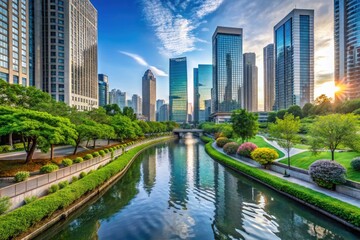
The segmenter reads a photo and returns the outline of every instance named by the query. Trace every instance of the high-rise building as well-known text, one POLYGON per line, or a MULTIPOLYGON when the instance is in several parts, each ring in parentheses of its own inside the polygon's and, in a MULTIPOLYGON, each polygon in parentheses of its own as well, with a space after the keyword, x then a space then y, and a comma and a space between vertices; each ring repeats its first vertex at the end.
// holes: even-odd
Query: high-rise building
POLYGON ((183 123, 187 121, 187 106, 188 102, 187 83, 187 60, 185 56, 180 58, 173 58, 169 60, 169 73, 170 71, 169 79, 170 83, 169 86, 170 94, 169 99, 170 103, 169 110, 169 119, 179 123, 183 123))
POLYGON ((206 121, 205 114, 206 109, 205 102, 207 100, 211 99, 212 79, 212 65, 199 64, 198 68, 194 68, 194 108, 193 119, 195 123, 203 122, 206 121))
POLYGON ((248 111, 253 112, 257 112, 258 110, 258 69, 256 65, 256 54, 254 53, 244 53, 243 57, 244 67, 244 82, 243 86, 244 98, 244 108, 248 111))
POLYGON ((117 104, 122 111, 126 105, 127 106, 126 96, 126 92, 122 92, 119 90, 114 89, 109 92, 109 103, 112 104, 117 104))
POLYGON ((193 120, 193 110, 192 103, 188 103, 188 108, 187 106, 188 111, 187 114, 188 112, 188 117, 187 121, 190 122, 194 121, 193 120))
POLYGON ((60 0, 56 1, 52 0, 35 0, 35 14, 35 76, 36 86, 49 94, 58 101, 65 102, 70 106, 75 107, 80 110, 87 110, 98 107, 98 83, 97 60, 97 38, 98 34, 97 21, 97 11, 89 0, 72 0, 66 1, 60 0))
POLYGON ((337 96, 340 100, 360 98, 360 19, 360 1, 356 0, 334 0, 334 14, 335 24, 334 28, 335 48, 335 81, 336 85, 346 85, 346 89, 337 96))
POLYGON ((159 121, 159 113, 161 106, 165 104, 165 100, 161 99, 158 99, 156 102, 156 121, 159 121))
POLYGON ((274 48, 274 44, 268 44, 263 50, 263 54, 264 74, 264 111, 267 112, 272 111, 274 107, 275 99, 275 61, 274 48))
POLYGON ((109 87, 108 76, 104 74, 98 74, 98 87, 99 91, 98 95, 99 101, 99 106, 104 106, 108 104, 109 102, 109 87))
POLYGON ((138 115, 142 115, 142 101, 141 97, 136 94, 135 93, 132 97, 132 107, 134 111, 134 113, 138 115))
POLYGON ((150 121, 155 121, 156 119, 155 107, 156 101, 156 79, 150 69, 145 72, 145 73, 142 79, 142 114, 150 121))
POLYGON ((212 97, 213 103, 212 116, 216 122, 225 122, 229 120, 232 111, 241 108, 243 105, 243 58, 243 30, 240 28, 217 27, 212 37, 213 67, 213 82, 212 97))
POLYGON ((302 107, 307 103, 312 102, 314 98, 314 10, 295 9, 291 12, 274 27, 275 51, 275 106, 276 110, 286 109, 293 105, 297 105, 302 107))
POLYGON ((209 100, 205 100, 205 117, 204 115, 205 120, 203 121, 210 121, 211 111, 212 101, 210 98, 209 100))
POLYGON ((169 105, 167 104, 163 104, 160 108, 159 113, 159 117, 158 121, 160 122, 169 121, 169 105))
POLYGON ((133 106, 132 99, 127 99, 126 102, 126 106, 129 107, 133 108, 133 106))
POLYGON ((0 28, 0 78, 11 84, 20 84, 24 86, 29 86, 30 84, 29 78, 30 78, 29 54, 30 48, 29 41, 30 43, 30 20, 31 16, 29 15, 32 5, 28 5, 30 1, 20 0, 6 1, 2 0, 0 3, 0 17, 1 21, 0 28))

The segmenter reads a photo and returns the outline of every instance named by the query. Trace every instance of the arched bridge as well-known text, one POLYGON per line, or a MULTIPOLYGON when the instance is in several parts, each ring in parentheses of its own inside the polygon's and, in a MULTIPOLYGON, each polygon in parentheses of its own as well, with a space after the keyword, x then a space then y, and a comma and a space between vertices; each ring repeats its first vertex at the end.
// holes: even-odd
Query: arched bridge
POLYGON ((174 129, 173 132, 174 134, 179 136, 180 137, 181 137, 187 133, 192 133, 199 136, 202 136, 204 131, 200 129, 174 129))

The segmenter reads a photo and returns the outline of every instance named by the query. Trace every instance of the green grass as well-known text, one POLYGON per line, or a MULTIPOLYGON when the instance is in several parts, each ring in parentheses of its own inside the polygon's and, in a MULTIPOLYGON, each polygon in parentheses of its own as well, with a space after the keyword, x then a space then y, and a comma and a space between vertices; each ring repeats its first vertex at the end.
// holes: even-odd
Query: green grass
MULTIPOLYGON (((317 155, 314 155, 311 151, 307 151, 302 153, 295 155, 291 157, 291 164, 292 166, 304 169, 308 169, 311 164, 317 160, 326 160, 324 159, 330 160, 331 158, 331 153, 329 152, 321 152, 317 155)), ((348 179, 353 181, 360 182, 360 172, 356 171, 355 170, 351 168, 350 163, 353 158, 358 157, 360 156, 360 153, 356 152, 336 152, 335 155, 335 160, 342 165, 347 169, 347 177, 348 179)), ((286 159, 279 161, 282 163, 287 164, 287 159, 286 159)))
POLYGON ((305 150, 309 150, 310 146, 302 144, 297 144, 293 147, 295 148, 305 150))
POLYGON ((262 137, 258 136, 256 136, 256 137, 248 141, 251 142, 255 144, 260 148, 267 147, 265 148, 270 148, 276 150, 279 155, 279 158, 281 158, 285 156, 285 154, 278 149, 266 142, 262 137))

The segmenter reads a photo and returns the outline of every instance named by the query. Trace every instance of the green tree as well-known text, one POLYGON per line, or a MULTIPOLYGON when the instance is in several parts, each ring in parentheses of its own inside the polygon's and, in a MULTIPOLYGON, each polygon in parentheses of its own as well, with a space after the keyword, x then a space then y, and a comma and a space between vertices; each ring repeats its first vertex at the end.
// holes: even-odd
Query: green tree
POLYGON ((258 132, 259 128, 258 118, 257 114, 251 113, 245 110, 245 109, 241 109, 239 110, 233 111, 231 118, 232 126, 234 133, 238 135, 242 140, 242 142, 244 142, 249 139, 255 137, 258 132))
POLYGON ((287 110, 283 109, 281 110, 280 110, 277 112, 277 116, 276 117, 280 119, 283 119, 285 115, 287 112, 287 110))
POLYGON ((312 109, 314 114, 317 115, 325 115, 329 114, 333 111, 332 102, 331 104, 332 99, 328 97, 324 94, 321 95, 315 99, 314 103, 315 105, 313 109, 312 109))
POLYGON ((275 123, 276 121, 276 116, 277 116, 276 112, 269 112, 268 114, 268 118, 267 119, 268 123, 275 123))
POLYGON ((311 115, 312 114, 314 105, 310 103, 306 103, 303 107, 302 109, 303 117, 307 117, 311 115))
POLYGON ((127 117, 119 114, 112 117, 111 122, 111 126, 113 127, 118 138, 122 141, 125 139, 134 139, 136 136, 135 130, 130 119, 127 117))
POLYGON ((113 116, 117 114, 122 114, 120 107, 116 104, 109 104, 104 106, 101 108, 105 109, 107 115, 113 116))
POLYGON ((330 114, 332 115, 321 116, 317 118, 310 129, 310 134, 309 134, 312 138, 310 144, 312 149, 315 154, 321 149, 326 148, 331 151, 332 159, 333 161, 335 158, 335 153, 336 149, 340 146, 348 147, 356 151, 360 150, 360 140, 358 132, 359 128, 357 123, 358 121, 356 116, 352 114, 330 114))
POLYGON ((127 107, 127 106, 123 108, 123 115, 126 116, 132 120, 130 121, 135 121, 137 119, 133 109, 131 107, 127 107))
POLYGON ((300 106, 294 105, 292 106, 290 106, 287 111, 287 113, 291 114, 295 117, 303 118, 301 117, 303 117, 302 108, 301 110, 300 106))
POLYGON ((142 132, 146 134, 149 133, 150 133, 150 128, 148 124, 146 123, 148 122, 142 121, 137 121, 137 122, 139 126, 142 130, 142 132))
POLYGON ((300 118, 288 113, 286 113, 284 117, 284 119, 281 119, 277 118, 276 123, 271 125, 270 128, 270 134, 274 137, 278 139, 277 141, 279 145, 285 149, 286 149, 288 158, 288 167, 290 168, 291 163, 290 162, 290 152, 294 145, 298 140, 298 133, 300 129, 300 118))

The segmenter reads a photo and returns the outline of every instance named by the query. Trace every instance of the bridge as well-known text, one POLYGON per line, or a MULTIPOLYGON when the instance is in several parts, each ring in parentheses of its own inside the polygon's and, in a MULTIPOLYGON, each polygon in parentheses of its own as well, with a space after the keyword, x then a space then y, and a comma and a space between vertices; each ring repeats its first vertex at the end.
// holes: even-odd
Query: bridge
POLYGON ((191 133, 199 136, 202 136, 204 131, 200 129, 174 129, 173 132, 174 134, 179 136, 180 137, 181 137, 187 133, 191 133))

